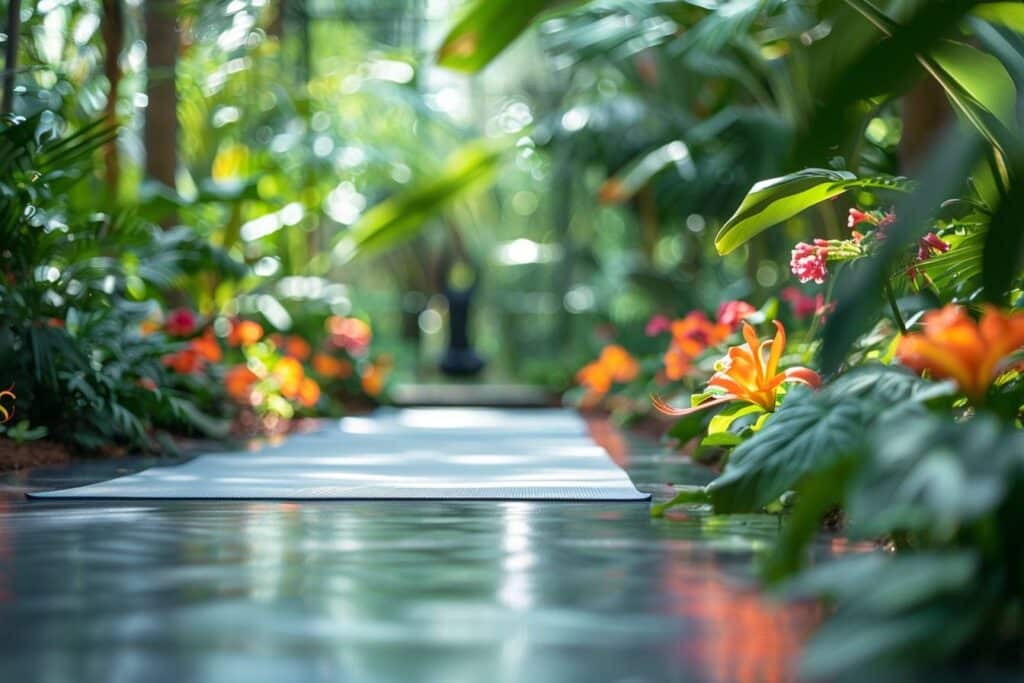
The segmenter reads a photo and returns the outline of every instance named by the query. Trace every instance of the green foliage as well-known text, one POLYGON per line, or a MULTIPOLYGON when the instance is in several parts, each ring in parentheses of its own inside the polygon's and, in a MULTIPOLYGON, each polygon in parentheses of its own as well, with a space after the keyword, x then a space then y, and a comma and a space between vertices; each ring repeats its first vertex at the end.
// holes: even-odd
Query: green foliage
POLYGON ((410 238, 455 199, 489 181, 496 171, 501 157, 500 151, 482 144, 469 144, 453 154, 438 175, 418 185, 402 191, 372 208, 347 232, 343 233, 335 248, 335 255, 343 263, 360 254, 367 254, 384 250, 410 238))
MULTIPOLYGON (((807 674, 814 676, 885 673, 890 675, 910 666, 930 665, 985 651, 997 656, 1019 650, 1020 634, 1013 626, 1023 596, 1017 579, 1024 557, 1014 539, 1021 517, 1020 503, 1024 485, 1024 433, 985 413, 959 423, 935 414, 912 414, 885 421, 870 432, 869 445, 855 474, 839 482, 819 481, 801 493, 805 498, 826 495, 843 504, 849 516, 849 533, 855 538, 893 537, 904 551, 894 556, 876 554, 842 559, 798 575, 788 586, 794 595, 825 597, 835 603, 836 615, 815 635, 805 660, 807 674)), ((787 548, 793 560, 804 551, 801 544, 787 548)))
POLYGON ((828 597, 835 606, 835 614, 815 634, 803 659, 802 673, 808 677, 847 681, 874 680, 908 680, 912 672, 934 669, 948 670, 948 665, 938 667, 935 662, 946 662, 956 657, 991 616, 1000 581, 997 577, 985 575, 974 553, 950 551, 902 555, 872 554, 846 557, 830 562, 801 575, 788 586, 792 597, 828 597))
POLYGON ((554 0, 476 0, 449 32, 438 51, 438 63, 446 67, 468 72, 479 71, 519 36, 539 14, 552 4, 554 0))
POLYGON ((90 451, 119 446, 157 448, 153 430, 159 425, 201 429, 214 424, 194 407, 202 393, 187 396, 174 387, 162 359, 181 345, 160 335, 143 336, 138 327, 156 306, 154 299, 188 275, 214 268, 237 272, 239 266, 186 228, 166 232, 126 215, 80 212, 69 203, 69 192, 90 167, 92 154, 111 137, 109 131, 92 125, 64 137, 53 117, 43 114, 26 119, 13 119, 0 129, 0 145, 7 153, 0 177, 0 230, 8 247, 0 258, 0 375, 16 386, 17 401, 29 423, 57 438, 90 451))
POLYGON ((792 174, 759 182, 750 191, 734 214, 722 227, 715 239, 715 245, 720 254, 728 254, 761 232, 790 218, 809 208, 852 189, 882 189, 906 192, 912 188, 912 183, 904 178, 857 178, 853 173, 823 169, 805 169, 792 174))
POLYGON ((889 410, 898 405, 934 398, 936 389, 909 372, 889 366, 864 366, 848 373, 818 393, 800 387, 790 392, 779 409, 755 435, 734 450, 723 474, 706 487, 717 512, 729 513, 757 511, 780 496, 810 474, 833 467, 837 461, 863 453, 866 431, 889 410))
POLYGON ((991 514, 1007 499, 1010 490, 1024 473, 1024 433, 1010 427, 989 415, 981 414, 964 423, 955 423, 933 414, 887 422, 871 434, 871 455, 858 474, 847 502, 851 533, 866 539, 892 533, 912 534, 919 543, 931 545, 952 541, 958 532, 991 514))

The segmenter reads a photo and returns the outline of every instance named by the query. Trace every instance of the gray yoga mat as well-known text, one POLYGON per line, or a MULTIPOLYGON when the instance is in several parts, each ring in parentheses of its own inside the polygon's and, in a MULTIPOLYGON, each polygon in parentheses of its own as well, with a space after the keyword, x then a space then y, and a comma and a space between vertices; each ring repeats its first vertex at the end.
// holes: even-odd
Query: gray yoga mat
POLYGON ((183 464, 152 468, 112 480, 69 489, 28 494, 35 498, 300 500, 305 499, 487 499, 518 500, 613 501, 647 500, 649 496, 636 490, 626 474, 588 437, 584 421, 573 411, 552 409, 518 410, 455 408, 380 410, 372 416, 342 419, 319 431, 290 437, 280 444, 253 451, 201 455, 183 464))

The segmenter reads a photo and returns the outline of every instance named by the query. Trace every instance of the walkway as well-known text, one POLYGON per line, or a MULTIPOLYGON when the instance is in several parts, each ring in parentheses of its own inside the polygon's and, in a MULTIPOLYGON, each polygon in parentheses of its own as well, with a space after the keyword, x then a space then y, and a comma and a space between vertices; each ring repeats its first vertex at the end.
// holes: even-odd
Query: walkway
MULTIPOLYGON (((442 501, 322 501, 277 503, 236 501, 95 501, 25 500, 25 490, 71 486, 111 477, 134 463, 108 460, 8 477, 0 493, 0 679, 43 681, 206 681, 503 682, 791 681, 794 654, 818 614, 813 606, 776 606, 749 589, 754 553, 776 534, 776 523, 769 517, 714 518, 682 512, 672 519, 650 520, 646 503, 597 503, 442 501)), ((668 483, 699 483, 709 475, 653 443, 621 435, 599 420, 590 425, 640 489, 665 498, 668 483)))

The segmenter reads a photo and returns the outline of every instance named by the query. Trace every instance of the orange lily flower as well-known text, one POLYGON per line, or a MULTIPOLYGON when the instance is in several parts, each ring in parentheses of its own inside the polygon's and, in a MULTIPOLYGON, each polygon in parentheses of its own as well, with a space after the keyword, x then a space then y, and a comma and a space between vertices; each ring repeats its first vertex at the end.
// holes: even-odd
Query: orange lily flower
POLYGON ((897 356, 902 363, 918 372, 927 371, 936 379, 954 379, 964 394, 975 401, 981 400, 991 384, 1006 368, 1004 361, 1007 356, 1024 345, 1024 312, 1006 314, 991 306, 985 306, 980 322, 975 322, 960 305, 950 304, 939 310, 927 313, 923 318, 924 332, 904 335, 899 342, 897 356))
MULTIPOLYGON (((0 402, 0 425, 9 421, 14 418, 14 408, 13 406, 9 409, 4 406, 0 402)), ((5 399, 9 398, 12 402, 17 398, 13 392, 14 385, 13 384, 5 390, 0 391, 0 399, 5 399)))
POLYGON ((786 344, 785 329, 779 321, 774 321, 777 332, 773 340, 760 341, 752 327, 743 322, 743 334, 746 344, 729 348, 727 355, 716 364, 716 371, 707 385, 726 392, 710 397, 699 405, 686 409, 673 408, 657 397, 652 397, 654 408, 667 415, 681 416, 728 402, 741 401, 757 405, 769 413, 775 410, 779 387, 784 383, 795 382, 818 388, 822 381, 817 373, 807 367, 794 367, 778 372, 778 365, 786 344), (765 359, 765 350, 769 353, 765 359))

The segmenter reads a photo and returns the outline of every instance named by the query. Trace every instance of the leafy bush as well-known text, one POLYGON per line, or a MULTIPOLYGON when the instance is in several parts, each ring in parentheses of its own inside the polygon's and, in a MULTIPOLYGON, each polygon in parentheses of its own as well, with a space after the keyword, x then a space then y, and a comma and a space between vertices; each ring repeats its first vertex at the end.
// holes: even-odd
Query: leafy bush
MULTIPOLYGON (((173 295, 173 286, 183 276, 209 270, 238 275, 242 267, 185 228, 166 231, 122 213, 97 213, 72 204, 69 191, 91 171, 92 155, 113 133, 96 124, 62 136, 59 122, 47 112, 27 119, 8 119, 0 129, 0 146, 4 151, 0 165, 0 240, 6 246, 0 255, 0 376, 15 386, 22 417, 34 425, 46 426, 50 436, 89 450, 121 446, 157 449, 154 428, 165 427, 220 434, 222 430, 199 410, 195 402, 202 394, 177 385, 163 360, 182 345, 164 334, 144 335, 140 325, 159 307, 157 296, 173 295)), ((206 400, 207 407, 217 406, 218 400, 206 400)))

